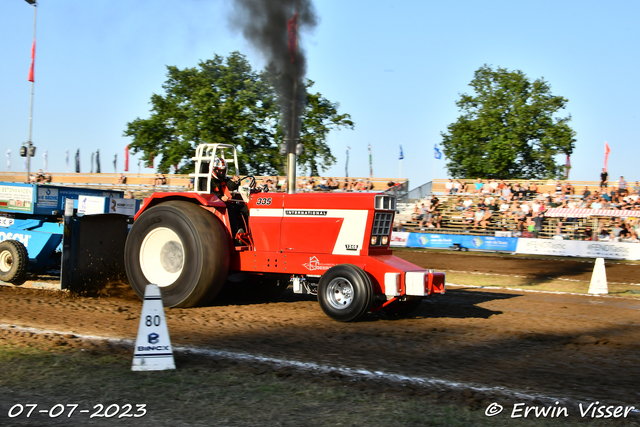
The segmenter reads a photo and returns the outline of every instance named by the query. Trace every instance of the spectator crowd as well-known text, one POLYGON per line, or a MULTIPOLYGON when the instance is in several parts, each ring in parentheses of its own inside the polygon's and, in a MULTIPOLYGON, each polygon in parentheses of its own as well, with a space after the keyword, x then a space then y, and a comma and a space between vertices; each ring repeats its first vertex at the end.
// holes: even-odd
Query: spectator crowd
MULTIPOLYGON (((296 192, 323 192, 338 191, 353 192, 374 191, 374 185, 370 179, 363 179, 347 178, 342 182, 335 178, 315 177, 301 177, 296 180, 296 192)), ((283 192, 287 190, 287 180, 286 176, 274 176, 272 177, 264 177, 260 185, 272 192, 283 192)), ((393 183, 394 187, 397 184, 393 183)))
MULTIPOLYGON (((569 182, 556 182, 549 191, 542 191, 535 182, 519 182, 512 183, 494 179, 486 180, 478 179, 471 185, 466 185, 464 181, 449 179, 445 185, 445 194, 448 198, 444 222, 442 202, 434 195, 428 201, 416 203, 412 213, 412 220, 421 231, 434 228, 442 228, 442 224, 470 229, 511 231, 518 237, 538 237, 545 225, 549 226, 551 222, 545 214, 550 208, 573 209, 622 210, 637 211, 640 218, 640 182, 630 186, 621 176, 617 186, 610 187, 606 176, 601 176, 600 187, 592 192, 587 185, 582 191, 577 189, 569 182)), ((626 218, 603 215, 591 226, 587 224, 594 221, 583 221, 581 225, 578 218, 572 218, 569 213, 566 217, 553 220, 556 239, 568 239, 639 242, 640 222, 632 213, 626 218)))

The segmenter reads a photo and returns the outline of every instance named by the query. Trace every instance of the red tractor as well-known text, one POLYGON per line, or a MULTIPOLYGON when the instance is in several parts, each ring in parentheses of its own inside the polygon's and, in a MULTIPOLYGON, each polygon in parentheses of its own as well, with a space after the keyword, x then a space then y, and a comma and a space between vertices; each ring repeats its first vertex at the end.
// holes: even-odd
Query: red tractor
POLYGON ((153 283, 160 287, 164 304, 171 307, 191 307, 209 303, 223 287, 250 280, 256 289, 272 292, 284 290, 292 283, 294 293, 316 295, 323 312, 336 321, 354 321, 369 311, 385 310, 392 313, 407 314, 433 293, 445 293, 445 273, 426 270, 392 255, 389 244, 396 207, 395 196, 382 193, 304 193, 292 194, 268 192, 242 185, 226 203, 212 193, 211 173, 216 159, 223 159, 226 164, 233 163, 237 174, 237 154, 234 146, 225 144, 204 144, 197 147, 195 159, 194 191, 155 193, 146 200, 136 216, 127 239, 125 250, 126 271, 132 288, 143 299, 146 284, 153 283), (249 221, 238 220, 242 229, 239 235, 232 235, 233 216, 238 210, 231 203, 248 206, 249 221))

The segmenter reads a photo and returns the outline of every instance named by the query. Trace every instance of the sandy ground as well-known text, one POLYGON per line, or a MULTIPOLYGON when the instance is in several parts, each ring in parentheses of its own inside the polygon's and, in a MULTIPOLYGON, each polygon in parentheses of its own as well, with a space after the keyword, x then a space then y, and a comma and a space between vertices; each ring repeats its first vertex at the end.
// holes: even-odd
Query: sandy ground
MULTIPOLYGON (((334 322, 323 314, 313 297, 294 295, 289 288, 277 301, 268 303, 224 302, 205 308, 165 310, 173 344, 247 352, 288 359, 469 383, 493 387, 501 387, 557 398, 586 402, 597 401, 640 406, 640 363, 640 300, 606 297, 452 288, 446 294, 425 300, 412 317, 404 319, 386 317, 382 314, 370 314, 357 323, 334 322)), ((0 287, 0 324, 63 331, 68 334, 48 337, 0 329, 0 338, 46 341, 53 346, 67 345, 84 346, 73 334, 95 335, 135 339, 142 304, 128 288, 113 289, 110 295, 98 298, 72 298, 57 292, 0 287)), ((542 277, 559 277, 588 280, 594 264, 571 261, 532 260, 493 256, 473 257, 455 253, 403 252, 397 254, 418 265, 439 270, 458 270, 520 274, 538 274, 542 277)), ((640 282, 640 265, 616 263, 607 266, 608 280, 618 282, 640 282)), ((470 393, 468 398, 486 404, 487 396, 470 393)))

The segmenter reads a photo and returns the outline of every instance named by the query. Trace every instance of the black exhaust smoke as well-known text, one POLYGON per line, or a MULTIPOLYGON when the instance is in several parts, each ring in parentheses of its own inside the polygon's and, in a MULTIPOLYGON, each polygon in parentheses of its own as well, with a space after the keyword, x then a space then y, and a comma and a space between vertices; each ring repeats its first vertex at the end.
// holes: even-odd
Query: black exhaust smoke
POLYGON ((286 137, 286 154, 295 153, 295 141, 299 134, 300 122, 306 98, 306 91, 304 85, 307 64, 304 50, 300 47, 298 31, 302 27, 305 31, 312 30, 317 24, 317 17, 311 0, 235 0, 232 24, 240 28, 245 38, 263 54, 268 64, 268 68, 275 71, 280 77, 275 85, 282 112, 282 124, 286 137))

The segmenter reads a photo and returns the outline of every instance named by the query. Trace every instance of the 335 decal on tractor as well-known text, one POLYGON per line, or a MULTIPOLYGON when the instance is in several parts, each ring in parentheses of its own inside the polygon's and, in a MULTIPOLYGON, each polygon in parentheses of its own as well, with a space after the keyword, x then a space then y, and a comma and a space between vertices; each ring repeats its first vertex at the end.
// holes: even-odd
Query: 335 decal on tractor
POLYGON ((146 284, 153 283, 160 287, 165 305, 175 307, 188 307, 207 304, 226 286, 240 286, 250 281, 261 295, 274 295, 292 284, 294 293, 316 294, 321 308, 331 318, 340 321, 354 321, 370 311, 384 310, 399 314, 406 314, 418 307, 421 301, 432 294, 445 292, 445 273, 424 269, 394 256, 389 246, 396 205, 395 196, 382 193, 268 193, 256 187, 254 177, 247 177, 248 185, 240 185, 226 197, 213 190, 220 187, 219 168, 214 171, 214 164, 233 165, 237 176, 238 165, 235 147, 227 144, 204 144, 197 147, 195 160, 194 191, 178 193, 155 193, 147 199, 137 214, 126 243, 125 258, 127 274, 134 290, 142 299, 146 284))

